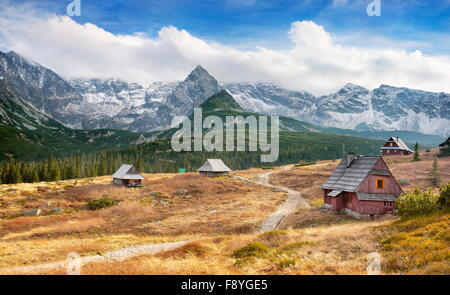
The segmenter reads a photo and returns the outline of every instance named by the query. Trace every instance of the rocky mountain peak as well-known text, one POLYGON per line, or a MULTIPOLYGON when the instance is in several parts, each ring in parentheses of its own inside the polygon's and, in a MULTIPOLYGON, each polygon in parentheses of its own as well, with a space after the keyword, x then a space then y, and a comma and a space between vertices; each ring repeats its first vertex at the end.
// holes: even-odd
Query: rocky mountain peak
POLYGON ((337 92, 342 94, 352 92, 360 92, 369 93, 369 90, 361 86, 352 83, 348 83, 337 92))
POLYGON ((195 69, 190 73, 184 81, 186 82, 193 81, 206 81, 213 84, 218 84, 217 80, 211 75, 210 76, 209 72, 200 65, 197 65, 195 69))

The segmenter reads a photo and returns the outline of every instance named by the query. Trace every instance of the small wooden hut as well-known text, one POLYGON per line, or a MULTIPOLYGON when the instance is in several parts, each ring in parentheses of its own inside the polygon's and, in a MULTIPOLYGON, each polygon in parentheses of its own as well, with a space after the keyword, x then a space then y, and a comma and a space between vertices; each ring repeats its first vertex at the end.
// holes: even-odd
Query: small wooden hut
POLYGON ((220 159, 207 159, 205 163, 198 169, 199 173, 203 176, 215 177, 220 176, 226 176, 231 169, 225 165, 223 161, 220 159))
POLYGON ((396 200, 403 191, 391 173, 382 157, 378 156, 363 157, 365 156, 356 157, 354 154, 349 154, 347 158, 343 159, 326 182, 322 185, 325 207, 334 211, 346 213, 356 218, 373 217, 377 215, 381 215, 394 210, 396 200))
POLYGON ((414 152, 398 137, 391 137, 381 148, 381 153, 383 156, 396 155, 408 155, 414 152))
POLYGON ((450 144, 450 137, 448 137, 447 140, 440 144, 439 143, 440 150, 443 150, 449 148, 450 144))
POLYGON ((125 164, 124 164, 112 175, 113 179, 113 183, 119 185, 130 187, 138 187, 142 186, 142 181, 144 178, 133 165, 125 164))

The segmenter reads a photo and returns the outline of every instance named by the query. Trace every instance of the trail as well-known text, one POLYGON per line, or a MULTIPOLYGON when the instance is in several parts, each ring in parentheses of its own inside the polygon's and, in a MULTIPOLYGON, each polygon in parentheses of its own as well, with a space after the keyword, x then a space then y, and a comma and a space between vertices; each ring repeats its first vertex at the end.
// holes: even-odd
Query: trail
MULTIPOLYGON (((129 247, 107 252, 103 255, 98 255, 82 257, 80 259, 81 265, 93 262, 111 262, 127 260, 133 257, 145 254, 155 254, 159 252, 170 250, 187 244, 190 241, 182 241, 178 242, 151 244, 129 247)), ((19 266, 0 269, 0 274, 2 275, 23 273, 30 274, 37 273, 48 270, 67 267, 69 261, 65 260, 56 262, 44 264, 25 266, 19 266)))
MULTIPOLYGON (((276 211, 267 217, 262 223, 258 233, 261 233, 276 229, 283 218, 301 208, 310 208, 310 204, 301 196, 300 192, 291 189, 283 186, 278 186, 270 184, 269 177, 272 174, 280 172, 278 171, 272 171, 258 175, 258 179, 257 181, 246 178, 239 176, 233 176, 236 178, 240 179, 244 181, 258 184, 273 188, 278 188, 288 193, 288 196, 284 203, 279 206, 276 211)), ((284 167, 283 171, 292 169, 292 165, 284 167)))

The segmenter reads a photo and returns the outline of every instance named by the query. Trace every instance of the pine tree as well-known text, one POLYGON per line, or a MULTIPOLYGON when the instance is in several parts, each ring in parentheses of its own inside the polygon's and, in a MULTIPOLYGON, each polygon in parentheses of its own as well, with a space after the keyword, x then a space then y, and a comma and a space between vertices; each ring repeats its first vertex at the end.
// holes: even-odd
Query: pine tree
POLYGON ((32 171, 31 182, 39 182, 39 176, 37 168, 34 168, 32 171))
POLYGON ((429 176, 429 180, 432 186, 434 187, 438 187, 441 180, 441 176, 440 174, 439 167, 437 159, 434 159, 434 161, 432 165, 432 169, 430 172, 429 176))
POLYGON ((12 171, 12 178, 11 183, 21 183, 22 181, 22 177, 19 165, 14 165, 12 171))
POLYGON ((414 156, 413 160, 416 161, 420 161, 419 147, 419 143, 418 145, 417 141, 414 147, 414 156))

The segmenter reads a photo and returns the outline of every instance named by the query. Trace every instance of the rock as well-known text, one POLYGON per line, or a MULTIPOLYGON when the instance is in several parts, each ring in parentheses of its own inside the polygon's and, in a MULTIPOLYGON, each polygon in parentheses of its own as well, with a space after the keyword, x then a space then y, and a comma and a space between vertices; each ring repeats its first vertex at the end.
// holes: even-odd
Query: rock
POLYGON ((56 208, 52 210, 52 213, 54 213, 58 214, 63 212, 64 211, 60 208, 56 208))
POLYGON ((194 198, 190 195, 188 195, 183 197, 186 199, 190 199, 194 198))
POLYGON ((210 214, 214 214, 218 211, 217 210, 213 210, 208 213, 210 214))
POLYGON ((52 202, 50 201, 47 202, 46 203, 45 201, 44 206, 49 207, 52 205, 52 202))
POLYGON ((280 187, 275 187, 274 189, 273 187, 273 192, 284 192, 284 189, 280 187))
POLYGON ((41 209, 34 209, 30 211, 28 211, 23 213, 23 215, 28 216, 37 216, 41 214, 41 209))
POLYGON ((177 190, 176 193, 178 195, 185 195, 189 192, 183 188, 181 188, 177 190))

